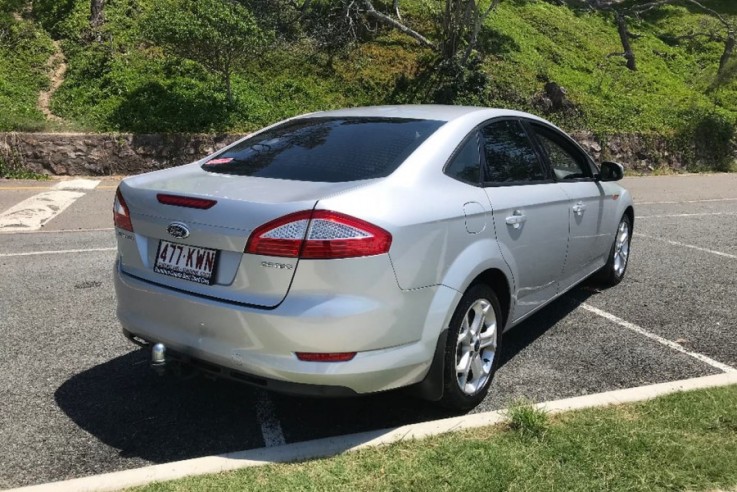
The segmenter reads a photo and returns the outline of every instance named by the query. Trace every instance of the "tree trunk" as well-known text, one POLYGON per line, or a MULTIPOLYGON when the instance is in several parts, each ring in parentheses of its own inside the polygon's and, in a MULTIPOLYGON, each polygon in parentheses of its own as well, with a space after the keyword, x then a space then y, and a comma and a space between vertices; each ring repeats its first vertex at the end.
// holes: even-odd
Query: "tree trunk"
POLYGON ((228 68, 224 75, 225 81, 227 98, 229 107, 234 107, 234 101, 232 93, 231 80, 231 72, 228 68))
POLYGON ((620 40, 624 51, 623 55, 627 62, 626 67, 632 71, 637 71, 636 60, 635 55, 632 49, 630 42, 626 18, 621 12, 616 12, 616 18, 620 40))
POLYGON ((90 27, 94 30, 98 29, 102 25, 104 21, 104 0, 91 0, 90 27))
POLYGON ((728 63, 732 57, 736 45, 735 32, 730 30, 727 35, 727 39, 726 39, 723 53, 720 59, 718 74, 721 75, 723 74, 727 67, 728 63))

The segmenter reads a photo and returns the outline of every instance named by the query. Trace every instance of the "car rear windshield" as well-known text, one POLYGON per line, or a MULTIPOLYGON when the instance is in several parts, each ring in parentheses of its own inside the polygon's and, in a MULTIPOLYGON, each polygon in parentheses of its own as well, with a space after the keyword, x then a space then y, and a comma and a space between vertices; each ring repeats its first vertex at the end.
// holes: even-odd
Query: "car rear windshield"
POLYGON ((204 163, 202 169, 214 173, 317 182, 342 182, 385 177, 392 173, 413 151, 445 122, 441 121, 393 118, 347 117, 341 118, 317 117, 292 120, 247 139, 204 163))

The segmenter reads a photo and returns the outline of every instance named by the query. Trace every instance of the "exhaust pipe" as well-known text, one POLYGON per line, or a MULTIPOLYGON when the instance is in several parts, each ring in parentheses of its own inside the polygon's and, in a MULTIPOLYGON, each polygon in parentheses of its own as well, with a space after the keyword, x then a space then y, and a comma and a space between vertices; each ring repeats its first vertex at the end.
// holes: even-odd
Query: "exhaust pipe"
POLYGON ((157 343, 153 345, 151 352, 151 360, 150 365, 160 376, 164 374, 166 370, 166 348, 164 344, 160 343, 157 343))

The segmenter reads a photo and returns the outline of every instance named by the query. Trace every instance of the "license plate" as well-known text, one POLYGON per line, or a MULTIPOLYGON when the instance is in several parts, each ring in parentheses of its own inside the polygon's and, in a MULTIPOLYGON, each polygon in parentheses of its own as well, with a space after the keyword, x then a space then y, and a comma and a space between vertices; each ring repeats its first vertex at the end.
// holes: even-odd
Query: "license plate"
POLYGON ((214 274, 218 256, 218 250, 173 243, 165 240, 161 240, 158 247, 154 270, 157 273, 191 281, 202 284, 211 285, 214 280, 214 274))

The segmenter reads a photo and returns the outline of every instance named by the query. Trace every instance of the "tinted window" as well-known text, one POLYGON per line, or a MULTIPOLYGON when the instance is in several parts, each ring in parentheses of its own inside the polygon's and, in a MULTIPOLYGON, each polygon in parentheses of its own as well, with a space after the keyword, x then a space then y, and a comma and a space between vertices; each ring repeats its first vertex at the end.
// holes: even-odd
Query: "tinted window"
POLYGON ((466 141, 458 152, 454 156, 446 168, 444 173, 453 178, 471 184, 479 184, 481 180, 480 171, 480 155, 477 136, 475 133, 466 141))
POLYGON ((206 171, 218 173, 305 181, 328 182, 341 182, 383 177, 391 173, 430 135, 444 123, 440 121, 388 118, 304 118, 290 121, 248 139, 201 166, 206 171))
POLYGON ((593 177, 586 157, 569 142, 564 138, 552 130, 538 125, 533 125, 539 141, 546 153, 557 179, 571 179, 586 178, 593 177))
POLYGON ((483 146, 485 158, 485 178, 486 182, 501 183, 539 181, 547 179, 532 145, 521 123, 515 120, 508 120, 490 124, 482 129, 483 146))

